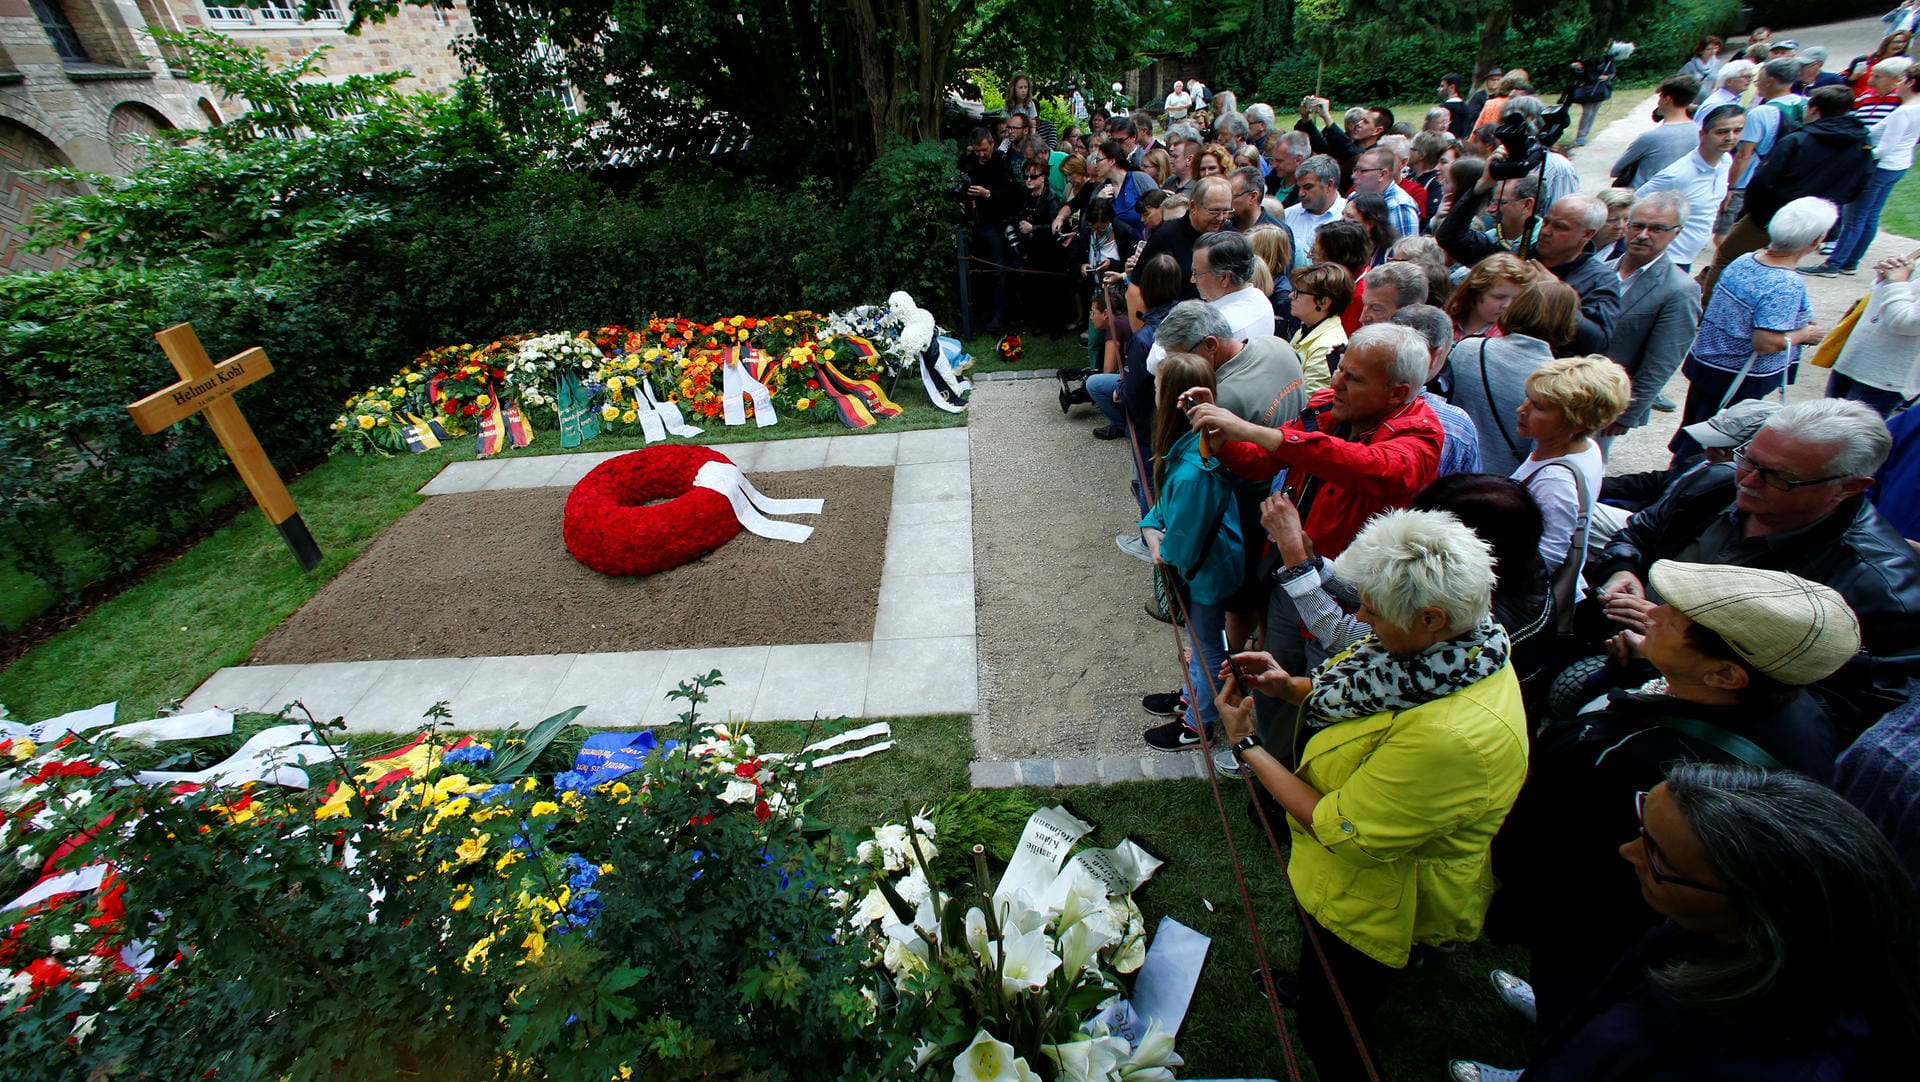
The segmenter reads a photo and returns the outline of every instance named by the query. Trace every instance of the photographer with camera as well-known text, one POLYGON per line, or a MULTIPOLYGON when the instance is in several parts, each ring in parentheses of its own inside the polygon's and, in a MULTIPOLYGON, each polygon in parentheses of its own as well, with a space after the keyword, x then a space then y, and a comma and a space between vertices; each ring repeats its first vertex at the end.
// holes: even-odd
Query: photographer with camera
POLYGON ((961 155, 958 165, 962 176, 950 194, 962 201, 966 211, 968 230, 964 254, 989 262, 993 281, 991 309, 986 325, 987 333, 996 336, 1006 317, 1006 262, 1009 255, 1005 228, 1022 200, 1021 186, 1008 156, 995 148, 992 132, 982 126, 971 133, 968 151, 961 155))

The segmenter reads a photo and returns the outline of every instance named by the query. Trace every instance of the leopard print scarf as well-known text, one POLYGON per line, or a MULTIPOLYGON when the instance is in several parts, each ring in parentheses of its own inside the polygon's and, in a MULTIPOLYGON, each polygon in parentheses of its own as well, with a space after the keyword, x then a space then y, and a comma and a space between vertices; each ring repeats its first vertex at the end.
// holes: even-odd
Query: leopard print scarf
POLYGON ((1511 647, 1507 632, 1489 616, 1469 631, 1453 639, 1435 645, 1408 659, 1391 656, 1371 634, 1358 642, 1349 652, 1328 662, 1314 678, 1313 689, 1304 704, 1311 726, 1322 726, 1336 721, 1366 717, 1380 712, 1404 710, 1430 702, 1491 676, 1507 663, 1511 647))

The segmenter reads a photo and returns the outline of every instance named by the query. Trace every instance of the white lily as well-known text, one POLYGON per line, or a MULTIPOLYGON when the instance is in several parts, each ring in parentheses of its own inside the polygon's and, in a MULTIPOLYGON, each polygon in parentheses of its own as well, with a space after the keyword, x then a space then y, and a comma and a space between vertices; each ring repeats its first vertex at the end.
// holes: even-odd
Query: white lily
POLYGON ((1005 963, 1001 971, 1003 992, 1016 995, 1021 992, 1043 988, 1049 977, 1061 964, 1061 959, 1051 951, 1051 942, 1042 929, 1012 935, 1003 932, 1005 963))
POLYGON ((1122 931, 1115 926, 1104 910, 1085 914, 1061 934, 1059 944, 1063 963, 1074 973, 1085 971, 1097 972, 1099 952, 1121 941, 1122 931))
POLYGON ((1109 1037, 1084 1037, 1062 1044, 1043 1046, 1042 1050, 1058 1067, 1057 1078, 1062 1082, 1107 1082, 1128 1050, 1124 1039, 1109 1037))
POLYGON ((1163 1029, 1157 1020, 1151 1020, 1147 1030, 1130 1054, 1122 1058, 1118 1065, 1119 1077, 1127 1082, 1174 1082, 1175 1076, 1170 1067, 1183 1065, 1184 1061, 1174 1050, 1174 1038, 1163 1029))
POLYGON ((997 958, 995 946, 989 934, 984 913, 978 906, 969 909, 965 916, 963 924, 966 943, 973 953, 989 965, 993 965, 997 958))
POLYGON ((953 1082, 1040 1082, 1039 1076, 1029 1066, 1024 1058, 1017 1057, 1012 1046, 998 1040, 982 1028, 954 1062, 953 1082))

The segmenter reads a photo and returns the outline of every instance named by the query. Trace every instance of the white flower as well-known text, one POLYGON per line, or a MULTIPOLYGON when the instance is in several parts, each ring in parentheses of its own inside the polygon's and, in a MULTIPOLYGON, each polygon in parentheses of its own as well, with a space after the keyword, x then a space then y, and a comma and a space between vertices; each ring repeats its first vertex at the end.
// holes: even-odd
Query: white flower
POLYGON ((978 907, 971 907, 964 917, 964 933, 966 942, 974 954, 988 964, 992 964, 997 956, 988 931, 984 912, 978 907))
POLYGON ((1146 1031, 1135 1048, 1118 1065, 1119 1077, 1130 1082, 1173 1082, 1175 1075, 1169 1068, 1182 1065, 1185 1061, 1174 1051, 1174 1038, 1165 1031, 1157 1020, 1151 1020, 1146 1031))
POLYGON ((1108 1082, 1115 1068, 1128 1051, 1125 1039, 1101 1036, 1074 1040, 1063 1044, 1043 1046, 1042 1050, 1059 1068, 1057 1078, 1062 1082, 1108 1082))
POLYGON ((76 1043, 82 1042, 90 1035, 94 1028, 98 1018, 98 1014, 82 1015, 77 1018, 71 1034, 72 1040, 76 1043))
POLYGON ((892 915, 891 907, 884 895, 878 888, 872 888, 862 900, 859 907, 852 917, 852 922, 855 927, 863 927, 869 924, 886 919, 892 915))
POLYGON ((1060 935, 1060 951, 1063 962, 1072 972, 1098 972, 1098 953, 1121 941, 1122 929, 1115 926, 1104 910, 1084 914, 1081 919, 1067 927, 1060 935))
POLYGON ((50 938, 49 943, 50 950, 57 952, 64 952, 70 949, 71 945, 71 938, 64 935, 57 935, 50 938))
POLYGON ((931 888, 919 869, 915 868, 896 885, 896 891, 905 902, 916 907, 931 897, 931 888))
POLYGON ((757 793, 756 787, 752 783, 735 778, 728 782, 721 793, 719 798, 724 802, 735 804, 750 802, 756 799, 757 793))
POLYGON ((902 984, 910 976, 928 972, 927 945, 917 937, 907 939, 895 936, 889 938, 883 951, 882 961, 887 970, 895 975, 902 984))
POLYGON ((1016 1057, 1011 1046, 995 1039, 982 1028, 964 1051, 954 1060, 954 1082, 1039 1082, 1039 1076, 1029 1067, 1024 1058, 1016 1057))
POLYGON ((32 870, 38 867, 42 861, 42 857, 28 845, 22 845, 15 850, 14 856, 17 862, 27 870, 32 870))
POLYGON ((29 973, 23 971, 13 974, 4 985, 0 985, 0 1002, 8 1002, 26 995, 31 990, 33 978, 29 973))
POLYGON ((941 1049, 941 1046, 930 1041, 922 1040, 916 1043, 914 1051, 914 1069, 918 1070, 925 1067, 941 1049))
POLYGON ((936 828, 933 822, 918 815, 911 816, 911 824, 924 838, 931 839, 936 835, 936 828))
POLYGON ((1110 963, 1117 972, 1124 974, 1135 972, 1144 962, 1146 954, 1146 932, 1142 915, 1130 895, 1116 901, 1124 901, 1125 929, 1121 943, 1109 959, 1110 963))
POLYGON ((1002 989, 1009 995, 1044 987, 1049 977, 1061 964, 1061 959, 1051 952, 1051 944, 1043 929, 1008 936, 1003 928, 1003 942, 1006 960, 1002 972, 1002 989))

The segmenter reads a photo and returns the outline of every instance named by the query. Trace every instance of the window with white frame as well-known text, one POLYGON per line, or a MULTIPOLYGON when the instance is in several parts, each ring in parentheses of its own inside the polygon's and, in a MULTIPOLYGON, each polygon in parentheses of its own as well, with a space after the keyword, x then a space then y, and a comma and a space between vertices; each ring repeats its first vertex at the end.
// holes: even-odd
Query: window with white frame
POLYGON ((298 23, 302 21, 300 7, 294 0, 263 0, 257 11, 258 19, 264 23, 298 23))
POLYGON ((217 24, 251 24, 251 12, 245 7, 230 7, 207 4, 206 11, 210 22, 217 24))
POLYGON ((258 8, 220 5, 203 0, 210 24, 223 27, 283 28, 296 26, 319 27, 342 27, 346 22, 336 0, 325 0, 310 20, 302 17, 303 0, 263 0, 258 8))

